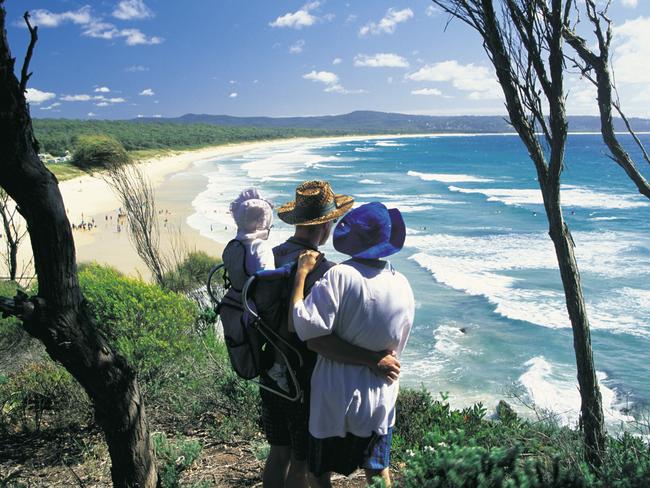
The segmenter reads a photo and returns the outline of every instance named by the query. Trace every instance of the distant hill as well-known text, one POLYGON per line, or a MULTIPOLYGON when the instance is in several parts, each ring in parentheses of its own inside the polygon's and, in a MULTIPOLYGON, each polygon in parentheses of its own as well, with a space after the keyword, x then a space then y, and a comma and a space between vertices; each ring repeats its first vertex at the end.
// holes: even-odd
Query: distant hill
MULTIPOLYGON (((357 132, 368 133, 418 133, 437 132, 500 133, 513 131, 504 118, 499 116, 436 116, 414 115, 373 111, 357 111, 346 114, 326 116, 288 117, 237 117, 225 115, 189 114, 174 118, 136 118, 133 122, 150 123, 202 124, 238 127, 313 129, 351 133, 357 132)), ((594 116, 569 116, 570 132, 596 132, 600 130, 600 119, 594 116)), ((631 123, 636 131, 650 131, 650 119, 632 118, 631 123)), ((615 124, 617 130, 625 130, 625 126, 620 119, 616 119, 615 124)))

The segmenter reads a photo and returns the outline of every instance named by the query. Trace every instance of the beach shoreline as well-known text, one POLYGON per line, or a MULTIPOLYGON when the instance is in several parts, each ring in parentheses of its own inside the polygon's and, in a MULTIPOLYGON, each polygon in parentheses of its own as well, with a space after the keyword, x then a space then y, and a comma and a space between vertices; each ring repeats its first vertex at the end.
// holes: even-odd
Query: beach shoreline
MULTIPOLYGON (((182 239, 182 246, 191 251, 203 251, 219 257, 225 243, 206 237, 187 223, 187 218, 195 212, 192 203, 197 194, 191 190, 204 183, 207 187, 208 178, 188 171, 196 163, 205 160, 239 156, 255 150, 273 149, 303 144, 320 143, 326 144, 358 140, 370 140, 394 138, 435 137, 448 134, 379 134, 373 135, 289 138, 213 146, 135 161, 150 180, 155 193, 156 205, 160 215, 161 247, 164 252, 171 252, 173 247, 179 247, 179 235, 182 239)), ((150 280, 151 274, 137 254, 130 242, 123 220, 118 223, 120 203, 101 173, 77 177, 60 183, 59 186, 73 231, 78 263, 95 262, 116 267, 121 273, 150 280), (81 224, 94 223, 92 230, 82 230, 81 224)), ((24 249, 30 249, 27 243, 24 249)))
MULTIPOLYGON (((198 149, 181 151, 136 161, 153 186, 156 197, 156 206, 161 212, 161 243, 163 250, 169 251, 180 234, 187 249, 204 251, 216 256, 220 255, 225 243, 209 238, 187 224, 188 217, 194 213, 192 202, 196 195, 192 191, 200 182, 195 179, 199 178, 207 184, 207 178, 193 174, 184 179, 178 177, 196 163, 205 160, 239 156, 257 150, 273 149, 303 144, 327 144, 363 140, 481 136, 517 136, 510 133, 420 133, 416 134, 385 134, 287 138, 211 146, 198 149), (190 192, 183 197, 182 191, 190 192)), ((95 221, 95 227, 91 230, 75 230, 74 235, 78 262, 94 261, 113 266, 123 273, 150 279, 150 274, 131 245, 125 227, 117 228, 117 216, 120 203, 100 173, 92 175, 85 175, 62 182, 59 186, 71 224, 77 225, 95 221)), ((30 247, 26 244, 23 250, 26 255, 30 247)))

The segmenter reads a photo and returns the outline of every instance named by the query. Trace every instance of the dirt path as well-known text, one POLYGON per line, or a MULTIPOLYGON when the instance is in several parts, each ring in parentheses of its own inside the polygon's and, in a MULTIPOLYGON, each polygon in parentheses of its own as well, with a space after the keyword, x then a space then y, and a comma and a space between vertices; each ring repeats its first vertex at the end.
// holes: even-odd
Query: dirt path
MULTIPOLYGON (((0 487, 14 488, 23 487, 65 487, 110 488, 110 460, 101 435, 96 430, 77 433, 62 432, 24 436, 0 437, 0 487)), ((181 484, 188 486, 201 482, 208 486, 221 488, 262 487, 261 474, 263 466, 263 455, 250 443, 245 441, 222 443, 214 442, 206 432, 199 431, 185 437, 200 441, 203 447, 199 459, 181 475, 181 484)), ((349 478, 335 477, 333 486, 340 488, 365 487, 362 472, 358 471, 349 478)))

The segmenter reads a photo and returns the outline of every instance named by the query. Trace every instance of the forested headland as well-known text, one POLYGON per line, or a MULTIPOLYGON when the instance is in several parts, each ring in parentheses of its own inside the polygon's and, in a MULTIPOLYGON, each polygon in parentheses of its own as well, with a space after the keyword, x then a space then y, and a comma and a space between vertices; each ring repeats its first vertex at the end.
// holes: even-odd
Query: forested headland
POLYGON ((73 152, 81 135, 108 135, 119 141, 127 151, 156 150, 174 149, 179 150, 234 143, 297 137, 313 137, 349 134, 355 132, 331 129, 326 129, 234 127, 205 124, 157 123, 139 123, 135 121, 81 120, 55 119, 34 119, 34 128, 36 137, 40 145, 40 151, 57 156, 62 155, 67 151, 73 152))

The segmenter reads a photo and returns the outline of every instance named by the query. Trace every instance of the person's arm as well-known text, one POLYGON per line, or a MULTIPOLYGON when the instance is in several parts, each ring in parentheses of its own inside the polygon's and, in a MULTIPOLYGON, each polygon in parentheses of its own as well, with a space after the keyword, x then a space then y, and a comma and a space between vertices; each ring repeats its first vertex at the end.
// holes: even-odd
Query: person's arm
POLYGON ((320 253, 313 251, 305 251, 299 257, 294 281, 294 285, 289 304, 289 312, 288 327, 290 332, 295 332, 293 321, 293 309, 296 304, 304 299, 304 289, 307 276, 316 266, 320 253))
MULTIPOLYGON (((371 351, 351 344, 332 334, 328 334, 310 339, 306 342, 310 349, 329 359, 344 363, 361 365, 370 368, 374 373, 392 383, 398 378, 400 371, 400 363, 396 356, 390 351, 371 351)), ((295 332, 293 325, 293 309, 295 305, 304 299, 304 288, 307 275, 316 267, 320 253, 313 251, 306 251, 299 257, 290 304, 288 327, 291 332, 295 332)))
POLYGON ((342 363, 359 365, 367 367, 375 374, 391 383, 398 379, 400 372, 400 363, 398 359, 392 351, 372 351, 349 343, 333 334, 323 336, 308 340, 307 345, 309 349, 328 359, 342 363))

